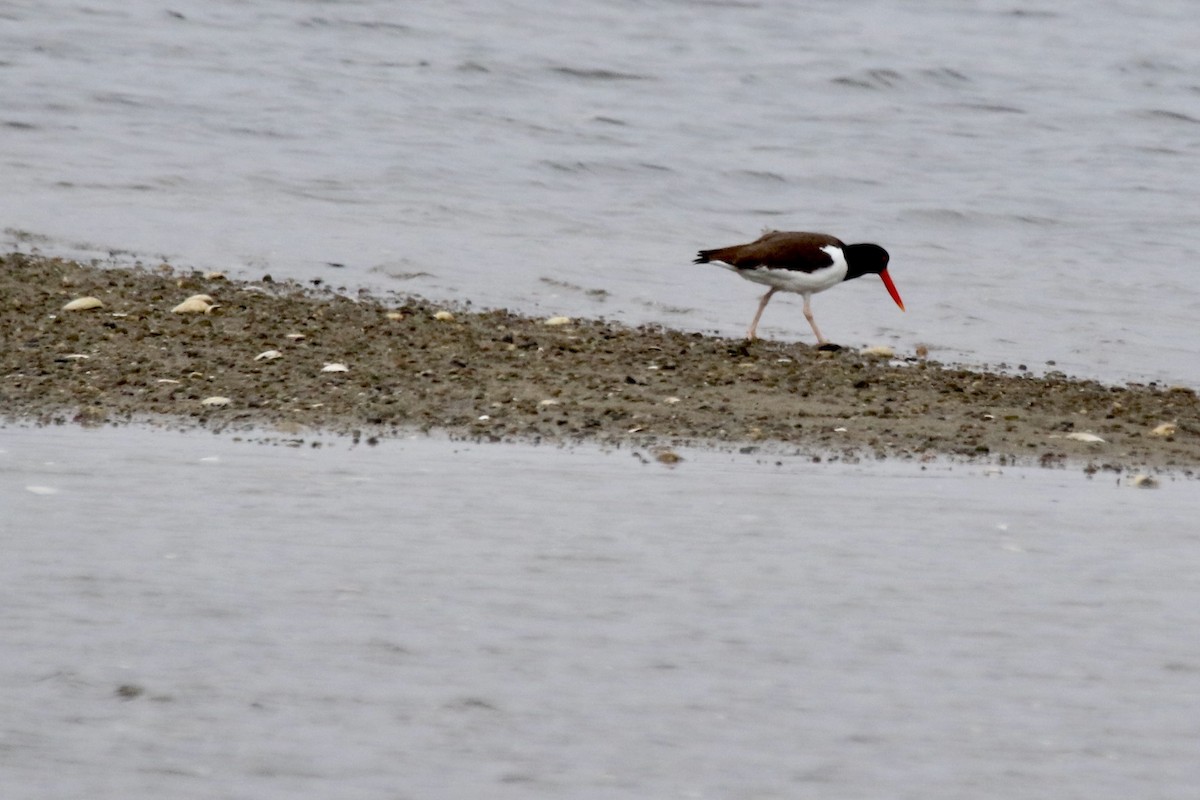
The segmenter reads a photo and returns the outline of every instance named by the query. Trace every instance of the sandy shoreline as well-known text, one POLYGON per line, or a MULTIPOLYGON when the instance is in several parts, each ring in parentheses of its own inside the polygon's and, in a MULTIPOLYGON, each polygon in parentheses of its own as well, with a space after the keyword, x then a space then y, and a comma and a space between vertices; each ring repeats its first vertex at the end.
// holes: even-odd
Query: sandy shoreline
POLYGON ((1136 385, 1114 386, 1062 376, 1000 375, 911 358, 889 359, 846 351, 828 355, 801 343, 733 340, 648 326, 636 329, 605 321, 532 319, 500 310, 476 312, 410 297, 345 296, 288 282, 236 281, 167 269, 110 268, 21 254, 0 256, 0 416, 13 422, 102 424, 141 421, 216 429, 272 428, 288 434, 323 431, 370 437, 437 429, 458 437, 553 442, 589 441, 652 448, 684 444, 807 453, 816 458, 921 458, 947 456, 1005 464, 1078 465, 1086 469, 1174 468, 1187 474, 1200 466, 1200 400, 1191 388, 1136 385), (208 313, 174 314, 171 309, 195 293, 209 295, 218 306, 208 313), (102 309, 63 311, 64 303, 89 295, 102 301, 102 309), (345 364, 345 371, 323 371, 329 364, 345 364), (1174 424, 1174 434, 1163 435, 1162 423, 1174 424), (1104 441, 1079 441, 1083 433, 1104 441))

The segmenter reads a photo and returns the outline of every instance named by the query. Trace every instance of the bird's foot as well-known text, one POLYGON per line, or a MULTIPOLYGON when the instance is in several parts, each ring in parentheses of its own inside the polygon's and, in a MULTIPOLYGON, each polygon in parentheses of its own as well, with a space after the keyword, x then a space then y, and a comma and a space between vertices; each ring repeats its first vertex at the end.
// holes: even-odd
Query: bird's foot
POLYGON ((837 352, 842 350, 843 346, 830 342, 823 342, 818 345, 817 349, 820 351, 831 352, 837 352))

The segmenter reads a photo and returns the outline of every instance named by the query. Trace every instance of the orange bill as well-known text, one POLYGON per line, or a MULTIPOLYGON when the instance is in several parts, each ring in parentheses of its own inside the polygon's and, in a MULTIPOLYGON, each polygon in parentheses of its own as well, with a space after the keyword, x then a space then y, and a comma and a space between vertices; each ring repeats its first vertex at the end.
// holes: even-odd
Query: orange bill
POLYGON ((905 310, 904 304, 895 286, 890 277, 886 268, 879 273, 888 291, 892 298, 902 311, 905 310))

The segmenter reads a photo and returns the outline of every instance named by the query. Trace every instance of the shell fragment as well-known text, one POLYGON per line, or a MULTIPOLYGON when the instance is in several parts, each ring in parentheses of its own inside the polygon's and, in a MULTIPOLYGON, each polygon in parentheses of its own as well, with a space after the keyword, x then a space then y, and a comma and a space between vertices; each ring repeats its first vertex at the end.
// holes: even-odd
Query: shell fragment
POLYGON ((331 373, 342 372, 348 372, 349 368, 346 364, 340 363, 327 363, 322 367, 321 372, 331 373))
POLYGON ((208 295, 200 294, 188 297, 181 303, 171 309, 172 313, 180 314, 191 313, 210 313, 216 306, 212 297, 208 295))
POLYGON ((79 311, 104 308, 104 304, 98 298, 90 296, 86 296, 71 301, 65 304, 62 308, 63 311, 79 311))

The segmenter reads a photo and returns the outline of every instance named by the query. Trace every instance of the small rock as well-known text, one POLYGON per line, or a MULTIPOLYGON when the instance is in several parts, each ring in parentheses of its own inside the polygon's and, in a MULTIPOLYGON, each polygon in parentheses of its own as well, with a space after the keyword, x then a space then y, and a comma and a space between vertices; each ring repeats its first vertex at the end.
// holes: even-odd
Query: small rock
POLYGON ((859 351, 861 355, 872 356, 886 358, 891 358, 895 356, 895 352, 892 347, 885 345, 877 345, 864 348, 859 351))
POLYGON ((684 460, 682 457, 672 450, 662 450, 655 454, 656 461, 668 465, 676 465, 684 460))
POLYGON ((547 326, 562 326, 571 324, 573 320, 567 316, 554 316, 544 320, 543 324, 547 326))
POLYGON ((442 310, 435 313, 433 318, 438 321, 449 322, 455 319, 454 314, 446 310, 442 310))
POLYGON ((219 407, 228 405, 232 402, 230 398, 222 396, 211 396, 201 400, 201 405, 211 407, 219 407))
POLYGON ((1104 439, 1094 434, 1086 432, 1073 432, 1064 435, 1062 438, 1077 441, 1089 443, 1105 443, 1104 439))
POLYGON ((272 360, 277 359, 282 357, 282 352, 272 349, 262 352, 254 357, 254 361, 272 360))
POLYGON ((338 363, 327 363, 322 367, 321 372, 331 373, 348 372, 349 370, 348 366, 343 363, 338 363))
POLYGON ((1129 484, 1134 487, 1141 488, 1159 488, 1159 483, 1158 479, 1150 475, 1140 473, 1129 478, 1129 484))
POLYGON ((1177 425, 1174 423, 1161 423, 1150 431, 1151 435, 1162 437, 1169 437, 1175 435, 1177 431, 1177 425))

